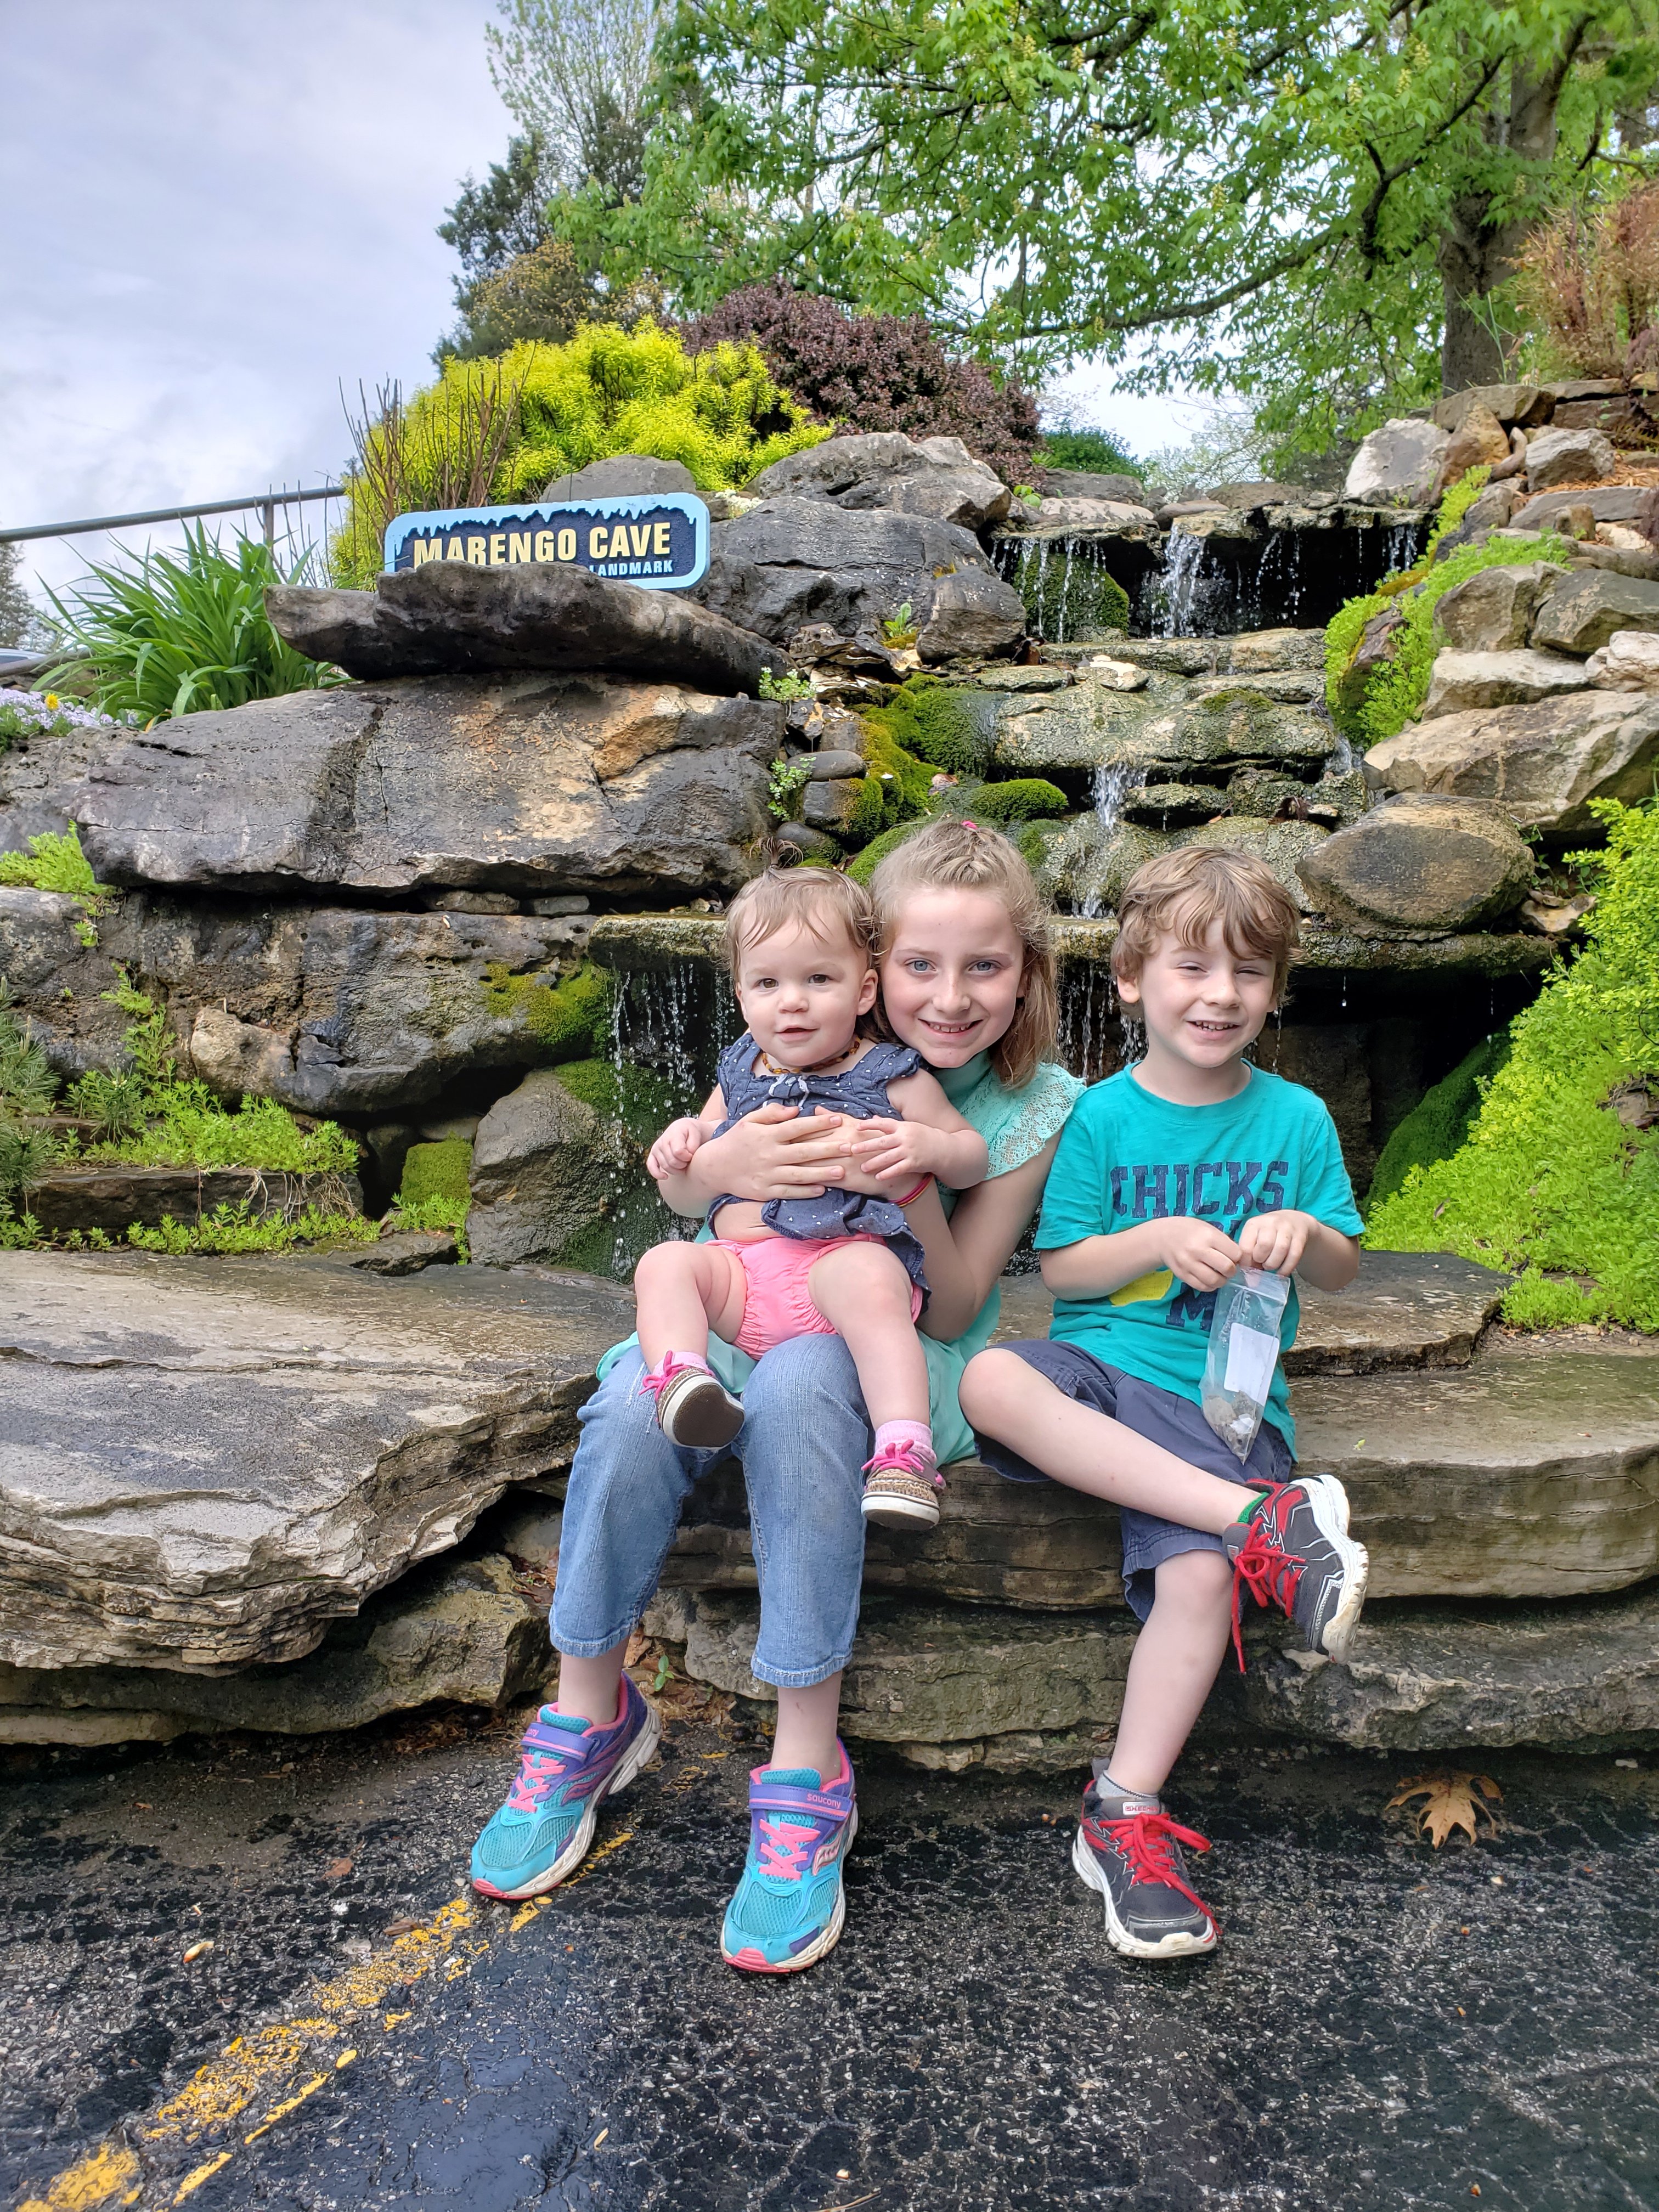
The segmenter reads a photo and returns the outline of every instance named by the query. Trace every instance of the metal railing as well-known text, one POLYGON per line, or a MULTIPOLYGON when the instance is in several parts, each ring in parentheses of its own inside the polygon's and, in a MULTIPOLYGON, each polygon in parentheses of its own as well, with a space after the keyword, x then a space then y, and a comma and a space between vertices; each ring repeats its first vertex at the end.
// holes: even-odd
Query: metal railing
POLYGON ((62 522, 0 529, 0 544, 92 533, 157 522, 194 519, 210 515, 259 510, 266 546, 275 547, 276 507, 311 501, 343 498, 344 487, 329 484, 320 488, 278 492, 275 489, 242 498, 62 522))

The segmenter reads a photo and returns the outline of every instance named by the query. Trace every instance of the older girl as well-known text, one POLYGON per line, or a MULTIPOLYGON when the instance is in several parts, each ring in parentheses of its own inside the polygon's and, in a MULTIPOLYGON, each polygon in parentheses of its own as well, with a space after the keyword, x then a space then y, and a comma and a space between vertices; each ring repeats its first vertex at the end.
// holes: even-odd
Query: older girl
MULTIPOLYGON (((1000 833, 954 819, 923 827, 876 871, 882 1017, 894 1037, 918 1051, 959 1112, 987 1141, 990 1176, 946 1213, 933 1191, 910 1210, 932 1291, 923 1327, 939 1458, 969 1456, 974 1444, 956 1400, 963 1368, 995 1330, 1000 1274, 1036 1210, 1060 1128, 1082 1085, 1052 1062, 1057 1001, 1043 907, 1026 866, 1000 833)), ((813 1334, 779 1345, 757 1364, 725 1345, 710 1346, 723 1382, 742 1392, 745 1420, 731 1449, 744 1465, 760 1595, 760 1624, 751 1671, 780 1691, 772 1763, 751 1773, 750 1852, 722 1930, 722 1955, 743 1970, 784 1973, 812 1964, 834 1947, 843 1922, 842 1864, 857 1824, 853 1771, 836 1731, 841 1680, 856 1631, 863 1556, 860 1469, 872 1436, 849 1354, 836 1337, 813 1334)), ((472 1880, 485 1894, 517 1899, 550 1890, 571 1873, 590 1847, 599 1801, 632 1778, 655 1751, 659 1723, 622 1667, 627 1639, 655 1589, 689 1490, 720 1453, 676 1448, 659 1428, 636 1344, 606 1356, 571 1472, 550 1628, 562 1660, 557 1697, 526 1730, 519 1777, 474 1848, 472 1880)), ((701 1212, 723 1191, 793 1199, 860 1177, 861 1154, 879 1150, 882 1136, 834 1114, 805 1118, 783 1105, 762 1108, 695 1153, 674 1199, 701 1212)))

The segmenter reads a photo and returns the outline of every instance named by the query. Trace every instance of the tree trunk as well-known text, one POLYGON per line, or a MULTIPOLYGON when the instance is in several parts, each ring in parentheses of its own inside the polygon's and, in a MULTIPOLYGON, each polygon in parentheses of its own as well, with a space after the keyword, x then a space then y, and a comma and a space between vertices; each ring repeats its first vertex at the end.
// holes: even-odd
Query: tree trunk
MULTIPOLYGON (((1514 275, 1532 225, 1528 220, 1493 221, 1493 195, 1476 190, 1454 198, 1437 250, 1444 304, 1442 364, 1443 391, 1448 394, 1479 383, 1503 381, 1509 374, 1510 347, 1494 327, 1488 296, 1514 275)), ((1584 32, 1582 22, 1557 60, 1535 76, 1518 62, 1511 66, 1508 94, 1487 111, 1485 125, 1488 141, 1528 164, 1548 164, 1556 151, 1558 99, 1584 32)))

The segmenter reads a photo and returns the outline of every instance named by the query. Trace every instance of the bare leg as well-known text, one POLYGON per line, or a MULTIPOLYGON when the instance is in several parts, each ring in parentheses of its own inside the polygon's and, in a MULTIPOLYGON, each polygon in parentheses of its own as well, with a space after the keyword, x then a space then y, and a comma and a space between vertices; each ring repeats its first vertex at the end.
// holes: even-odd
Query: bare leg
POLYGON ((1175 1555, 1156 1567, 1154 1606, 1135 1644, 1129 1665, 1123 1705, 1109 1765, 1111 1781, 1130 1793, 1153 1796, 1160 1791, 1202 1709, 1226 1651, 1231 1629, 1231 1564, 1219 1553, 1198 1551, 1175 1555))
POLYGON ((617 1719, 626 1638, 601 1656, 589 1659, 562 1655, 555 1708, 562 1714, 580 1717, 597 1726, 608 1727, 617 1719))
POLYGON ((1121 1506, 1128 1506, 1217 1535, 1238 1518, 1251 1493, 1193 1466, 1109 1417, 1079 1404, 1012 1352, 995 1348, 978 1354, 968 1365, 959 1392, 963 1410, 975 1428, 1010 1445, 1052 1479, 1121 1506))
POLYGON ((850 1243, 817 1261, 808 1273, 808 1286, 816 1306, 846 1343, 854 1359, 865 1402, 873 1426, 903 1420, 927 1423, 930 1413, 926 1359, 911 1316, 912 1287, 909 1276, 896 1256, 878 1243, 850 1243))
POLYGON ((742 1326, 745 1294, 744 1277, 735 1255, 710 1244, 666 1243, 647 1249, 638 1263, 634 1278, 637 1297, 637 1327, 641 1352, 650 1370, 655 1370, 671 1351, 706 1355, 710 1330, 731 1343, 742 1326))
POLYGON ((811 1688, 780 1688, 777 1725, 769 1764, 779 1768, 815 1770, 826 1784, 839 1770, 839 1756, 836 1747, 837 1718, 842 1676, 839 1673, 811 1688))

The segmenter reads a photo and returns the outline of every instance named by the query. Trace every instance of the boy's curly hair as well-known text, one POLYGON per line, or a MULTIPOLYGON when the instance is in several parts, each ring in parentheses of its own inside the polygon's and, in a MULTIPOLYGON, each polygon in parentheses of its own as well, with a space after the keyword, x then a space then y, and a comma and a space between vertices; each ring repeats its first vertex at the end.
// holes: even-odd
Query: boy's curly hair
POLYGON ((1118 933, 1110 953, 1114 978, 1134 981, 1163 939, 1173 933, 1184 946, 1202 947, 1217 922, 1233 956, 1272 959, 1275 1001, 1282 994, 1300 939, 1299 916, 1294 899, 1256 855, 1196 843, 1156 856, 1137 869, 1122 891, 1117 907, 1118 933))

